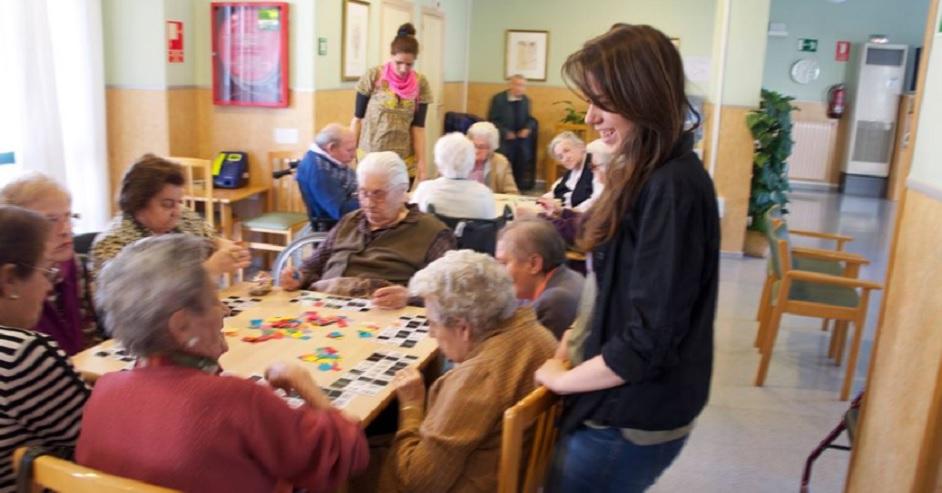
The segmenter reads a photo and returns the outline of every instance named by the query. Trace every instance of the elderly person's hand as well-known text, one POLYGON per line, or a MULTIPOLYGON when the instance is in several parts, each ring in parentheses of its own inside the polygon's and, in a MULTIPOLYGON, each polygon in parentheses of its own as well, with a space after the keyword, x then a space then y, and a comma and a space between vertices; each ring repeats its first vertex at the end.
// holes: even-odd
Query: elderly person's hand
POLYGON ((415 407, 420 409, 424 409, 425 397, 426 392, 422 375, 416 367, 410 366, 398 371, 394 377, 392 382, 401 408, 406 407, 415 407))
POLYGON ((248 250, 237 243, 227 240, 221 239, 217 239, 216 244, 216 251, 204 262, 204 266, 211 275, 219 275, 229 273, 234 273, 236 270, 248 267, 251 261, 251 256, 248 250))
POLYGON ((572 328, 564 331, 562 335, 561 339, 554 355, 554 358, 563 361, 569 361, 569 340, 572 333, 572 328))
POLYGON ((516 139, 516 135, 514 132, 510 131, 508 131, 505 135, 505 140, 514 140, 516 139))
POLYGON ((529 128, 524 128, 517 132, 517 137, 522 138, 520 139, 525 139, 530 135, 531 131, 529 128))
POLYGON ((391 310, 400 309, 407 305, 409 298, 409 292, 407 288, 403 286, 395 285, 380 288, 373 292, 372 303, 379 308, 391 310))
POLYGON ((279 279, 279 284, 282 289, 286 291, 293 291, 298 290, 301 286, 301 276, 299 271, 289 267, 282 270, 279 279))
POLYGON ((296 391, 304 401, 316 409, 326 409, 332 407, 329 399, 325 396, 308 371, 296 365, 287 364, 283 362, 275 362, 265 370, 265 378, 272 387, 280 388, 286 391, 296 391))
POLYGON ((538 204, 543 207, 546 213, 552 216, 558 216, 561 212, 563 208, 561 203, 557 199, 553 198, 540 197, 537 201, 538 204))
POLYGON ((538 384, 541 384, 554 393, 562 395, 567 393, 559 385, 562 377, 568 372, 565 360, 554 358, 546 361, 535 373, 535 379, 538 384))

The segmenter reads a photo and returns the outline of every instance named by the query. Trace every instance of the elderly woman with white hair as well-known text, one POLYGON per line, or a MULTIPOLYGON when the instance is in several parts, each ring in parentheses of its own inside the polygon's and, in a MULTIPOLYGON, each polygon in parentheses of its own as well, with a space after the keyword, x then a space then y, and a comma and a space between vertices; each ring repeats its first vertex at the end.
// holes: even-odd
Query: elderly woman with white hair
POLYGON ((455 237, 447 227, 433 215, 422 213, 415 205, 407 205, 409 180, 405 164, 396 153, 389 151, 368 153, 357 167, 358 196, 361 208, 345 215, 329 233, 326 239, 310 257, 304 261, 299 270, 285 268, 280 277, 280 286, 288 291, 303 288, 356 297, 371 297, 379 308, 395 309, 404 307, 410 300, 406 285, 416 272, 455 247, 455 237))
POLYGON ((535 389, 532 374, 556 348, 556 341, 550 332, 538 323, 531 308, 517 306, 512 280, 503 267, 490 256, 468 250, 451 251, 417 273, 410 283, 410 293, 424 298, 430 323, 430 335, 435 338, 443 355, 455 362, 455 367, 432 383, 427 395, 421 374, 414 366, 401 370, 394 379, 399 405, 399 427, 391 447, 385 457, 376 490, 394 492, 496 492, 503 412, 535 389))
POLYGON ((558 205, 564 208, 574 208, 592 196, 593 190, 593 179, 590 166, 591 158, 587 152, 585 142, 574 133, 570 131, 564 131, 554 137, 548 146, 548 153, 568 170, 551 186, 550 191, 542 196, 541 202, 558 201, 558 205))
POLYGON ((435 164, 441 176, 433 180, 420 182, 412 197, 412 202, 418 205, 423 212, 428 212, 430 205, 434 207, 434 212, 441 215, 456 218, 481 219, 493 219, 496 215, 495 199, 490 189, 477 181, 468 178, 474 165, 475 153, 473 144, 462 134, 455 132, 441 137, 436 143, 434 149, 435 164))
POLYGON ((497 151, 500 145, 500 134, 498 129, 493 123, 486 121, 481 121, 473 124, 468 128, 466 135, 473 143, 475 150, 475 163, 470 175, 470 178, 486 185, 495 193, 519 194, 519 190, 514 179, 512 168, 507 158, 497 151))
POLYGON ((291 491, 291 485, 318 491, 333 489, 368 463, 368 447, 360 426, 332 407, 307 370, 277 362, 266 370, 267 385, 234 376, 222 376, 219 358, 229 349, 221 331, 227 308, 219 300, 216 286, 204 266, 205 242, 191 235, 173 234, 143 239, 125 248, 102 270, 96 300, 116 340, 138 358, 133 370, 110 373, 99 378, 85 409, 75 457, 79 463, 102 471, 184 491, 291 491), (294 409, 272 390, 272 386, 299 393, 304 403, 294 409))
POLYGON ((90 293, 90 273, 86 271, 85 264, 76 257, 73 246, 73 222, 78 216, 72 212, 71 194, 55 180, 39 172, 32 172, 23 175, 12 181, 0 190, 0 204, 13 205, 32 210, 44 216, 51 226, 50 240, 53 244, 49 255, 58 272, 48 297, 44 300, 41 315, 35 326, 29 328, 52 337, 67 355, 72 355, 100 341, 101 339, 90 293))

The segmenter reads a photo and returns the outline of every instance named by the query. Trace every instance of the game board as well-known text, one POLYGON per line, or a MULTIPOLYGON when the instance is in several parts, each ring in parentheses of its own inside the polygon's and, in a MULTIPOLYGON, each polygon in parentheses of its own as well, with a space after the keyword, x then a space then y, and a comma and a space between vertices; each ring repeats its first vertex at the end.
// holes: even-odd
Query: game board
MULTIPOLYGON (((334 407, 341 408, 346 406, 354 396, 352 392, 346 392, 336 389, 332 389, 321 387, 319 388, 328 398, 334 407)), ((282 389, 274 389, 275 393, 286 401, 290 407, 296 408, 306 403, 297 391, 286 391, 282 389)), ((269 385, 262 374, 253 374, 248 379, 264 385, 269 385)))
POLYGON ((369 312, 373 307, 371 300, 359 298, 349 298, 324 294, 308 291, 300 291, 298 296, 290 300, 291 303, 299 303, 306 306, 322 307, 331 309, 361 312, 369 312))
POLYGON ((118 344, 114 344, 109 348, 105 349, 101 349, 95 352, 93 356, 104 358, 111 358, 126 363, 124 369, 129 369, 133 367, 137 358, 132 355, 122 346, 118 344))
POLYGON ((375 395, 389 385, 396 372, 410 365, 415 364, 418 360, 417 356, 404 354, 392 351, 376 351, 365 360, 343 374, 329 386, 334 390, 347 391, 370 396, 375 395))
POLYGON ((429 322, 426 316, 420 315, 413 316, 400 316, 396 325, 387 327, 380 331, 376 338, 378 342, 385 344, 406 348, 412 348, 422 340, 427 337, 429 328, 429 322))
POLYGON ((248 308, 256 305, 263 300, 257 297, 246 297, 233 295, 224 298, 221 300, 229 309, 229 313, 226 317, 235 317, 248 308))

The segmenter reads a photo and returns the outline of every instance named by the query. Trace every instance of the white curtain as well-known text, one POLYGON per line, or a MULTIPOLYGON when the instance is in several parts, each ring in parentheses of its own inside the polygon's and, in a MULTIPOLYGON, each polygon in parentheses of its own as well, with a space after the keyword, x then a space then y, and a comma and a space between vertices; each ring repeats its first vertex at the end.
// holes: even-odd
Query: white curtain
POLYGON ((100 0, 0 0, 0 71, 0 152, 15 151, 16 164, 0 166, 0 185, 24 170, 40 171, 56 178, 72 192, 73 210, 83 216, 76 226, 76 232, 99 231, 106 225, 109 213, 108 178, 101 5, 100 0))

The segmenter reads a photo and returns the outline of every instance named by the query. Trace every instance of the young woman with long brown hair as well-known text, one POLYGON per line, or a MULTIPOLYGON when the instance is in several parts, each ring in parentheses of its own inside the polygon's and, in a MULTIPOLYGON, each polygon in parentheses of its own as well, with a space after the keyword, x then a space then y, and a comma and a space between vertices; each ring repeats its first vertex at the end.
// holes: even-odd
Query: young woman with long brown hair
POLYGON ((692 148, 692 129, 684 123, 691 110, 684 89, 685 80, 680 55, 665 35, 652 27, 617 24, 608 32, 589 41, 567 59, 562 70, 567 79, 590 103, 585 120, 613 150, 615 158, 609 166, 606 189, 590 211, 579 241, 591 254, 599 288, 588 331, 577 350, 584 362, 567 371, 562 349, 535 374, 538 381, 556 393, 567 394, 560 439, 550 485, 554 491, 632 492, 646 490, 678 455, 708 397, 712 360, 713 323, 718 285, 719 220, 713 183, 692 148))

